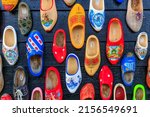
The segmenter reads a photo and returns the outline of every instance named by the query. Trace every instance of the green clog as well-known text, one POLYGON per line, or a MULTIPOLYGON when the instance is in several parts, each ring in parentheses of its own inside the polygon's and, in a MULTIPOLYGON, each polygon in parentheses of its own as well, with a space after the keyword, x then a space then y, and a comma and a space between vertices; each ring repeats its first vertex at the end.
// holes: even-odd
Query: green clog
POLYGON ((138 84, 134 87, 133 96, 133 100, 146 100, 146 94, 145 87, 143 85, 139 84, 138 84))

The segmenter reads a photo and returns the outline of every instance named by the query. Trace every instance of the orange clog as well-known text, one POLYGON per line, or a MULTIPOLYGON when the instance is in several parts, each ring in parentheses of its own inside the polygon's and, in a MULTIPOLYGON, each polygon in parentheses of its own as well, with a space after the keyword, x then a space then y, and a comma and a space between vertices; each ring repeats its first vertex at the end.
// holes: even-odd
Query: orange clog
POLYGON ((12 11, 17 5, 19 0, 2 0, 2 3, 4 10, 8 11, 12 11))
POLYGON ((84 44, 85 36, 85 12, 83 7, 79 4, 75 4, 71 11, 70 12, 68 19, 68 21, 70 36, 71 42, 74 47, 78 49, 82 48, 84 44))

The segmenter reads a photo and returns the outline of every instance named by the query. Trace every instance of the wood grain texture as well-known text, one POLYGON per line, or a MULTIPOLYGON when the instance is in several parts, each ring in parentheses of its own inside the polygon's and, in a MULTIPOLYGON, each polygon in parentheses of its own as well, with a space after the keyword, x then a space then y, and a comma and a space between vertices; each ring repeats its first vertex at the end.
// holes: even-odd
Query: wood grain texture
MULTIPOLYGON (((94 31, 89 22, 88 17, 89 0, 77 0, 77 4, 78 3, 82 4, 86 11, 86 33, 85 44, 89 35, 94 34, 99 38, 101 51, 101 57, 102 59, 100 68, 97 72, 92 78, 88 76, 85 70, 84 65, 85 43, 83 49, 77 50, 71 45, 70 40, 68 28, 68 15, 71 8, 66 6, 62 0, 56 0, 57 7, 58 11, 58 20, 56 25, 52 31, 48 33, 44 31, 41 25, 39 8, 40 4, 39 0, 19 0, 22 1, 27 2, 31 9, 33 20, 33 25, 32 30, 36 30, 40 31, 44 38, 44 43, 45 47, 44 54, 44 71, 42 75, 38 78, 34 77, 30 75, 27 66, 27 60, 25 43, 28 36, 22 36, 18 28, 17 14, 18 12, 17 8, 11 13, 4 11, 1 4, 0 5, 1 10, 0 11, 0 53, 1 55, 3 30, 8 25, 12 25, 16 29, 18 36, 19 59, 16 65, 10 67, 4 58, 3 61, 3 72, 5 80, 5 84, 4 89, 0 95, 4 93, 9 93, 13 96, 12 94, 13 80, 14 73, 17 66, 21 66, 25 67, 28 75, 29 81, 29 88, 30 94, 33 89, 38 86, 44 90, 44 83, 45 73, 46 69, 50 66, 55 66, 60 71, 61 75, 61 79, 64 95, 63 99, 68 100, 79 99, 80 90, 84 84, 90 82, 94 84, 95 89, 96 93, 96 98, 94 98, 98 100, 100 99, 98 75, 101 67, 106 64, 111 67, 115 79, 114 84, 119 83, 123 83, 121 77, 121 72, 120 63, 114 66, 111 65, 106 58, 105 49, 107 33, 107 25, 110 19, 114 17, 118 17, 122 22, 124 31, 125 39, 125 49, 124 53, 130 52, 134 52, 134 48, 136 41, 136 39, 139 33, 133 33, 128 27, 125 20, 126 14, 127 0, 122 4, 120 5, 115 2, 115 0, 105 0, 106 10, 106 19, 104 27, 101 32, 98 33, 94 31), (68 53, 75 53, 79 57, 81 65, 82 74, 83 78, 82 83, 78 89, 75 94, 70 94, 66 87, 65 80, 65 62, 59 65, 54 58, 52 52, 52 47, 53 37, 56 30, 62 28, 66 31, 67 37, 67 48, 68 53)), ((144 61, 137 60, 136 70, 135 74, 134 83, 132 87, 126 87, 128 99, 132 99, 133 92, 133 88, 136 84, 140 83, 144 85, 146 89, 147 95, 147 99, 150 99, 150 91, 146 85, 145 81, 148 56, 150 55, 150 51, 148 51, 148 54, 144 61)), ((141 31, 150 32, 150 4, 149 0, 144 0, 144 22, 141 31)), ((150 38, 150 33, 148 33, 148 34, 150 38)))

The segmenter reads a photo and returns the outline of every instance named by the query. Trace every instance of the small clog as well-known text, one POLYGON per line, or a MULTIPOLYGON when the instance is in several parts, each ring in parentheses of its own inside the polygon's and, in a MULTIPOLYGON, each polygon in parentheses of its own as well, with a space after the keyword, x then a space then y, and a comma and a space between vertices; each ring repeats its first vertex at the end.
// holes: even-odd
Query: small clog
POLYGON ((103 27, 105 20, 105 2, 104 1, 106 0, 90 0, 89 12, 88 15, 90 23, 92 26, 96 31, 100 31, 103 27))
POLYGON ((124 34, 122 25, 121 21, 117 18, 112 18, 109 22, 108 27, 107 38, 106 51, 107 57, 110 63, 114 65, 118 63, 120 59, 121 58, 124 51, 124 34))
POLYGON ((19 4, 18 11, 18 25, 22 35, 24 35, 28 34, 32 27, 32 19, 30 9, 28 5, 24 2, 20 2, 19 4))
POLYGON ((18 52, 17 41, 17 37, 15 29, 11 26, 6 26, 8 27, 5 27, 3 34, 2 50, 2 52, 4 56, 4 57, 8 63, 9 65, 13 65, 17 62, 18 58, 18 52))
POLYGON ((23 67, 20 66, 18 67, 17 68, 14 75, 13 87, 13 91, 14 99, 17 100, 28 100, 29 98, 28 82, 28 80, 27 76, 23 67))
POLYGON ((65 81, 66 81, 66 85, 70 93, 75 93, 76 91, 80 85, 82 80, 82 77, 80 63, 79 58, 74 54, 72 53, 68 55, 66 59, 66 67, 65 74, 66 78, 65 81))
POLYGON ((0 99, 1 100, 12 100, 12 97, 8 94, 6 93, 2 95, 0 99))
POLYGON ((83 7, 79 4, 75 4, 69 14, 68 21, 70 36, 71 42, 73 46, 77 49, 79 49, 83 47, 85 38, 85 12, 83 7))
POLYGON ((143 22, 143 0, 128 0, 128 4, 126 17, 126 21, 129 27, 133 32, 137 32, 141 29, 143 22))
POLYGON ((2 3, 4 10, 8 11, 12 11, 17 5, 19 1, 20 0, 1 0, 2 2, 2 3))
POLYGON ((56 24, 58 15, 57 12, 55 0, 40 0, 40 9, 41 23, 45 31, 48 32, 52 30, 55 25, 56 24))
POLYGON ((2 58, 0 54, 0 94, 2 92, 4 85, 4 81, 2 68, 3 64, 2 63, 2 58))
POLYGON ((92 35, 88 37, 86 44, 85 59, 84 63, 86 72, 89 74, 87 75, 93 76, 96 72, 98 69, 100 65, 101 59, 100 52, 100 48, 99 41, 97 37, 93 35, 92 35))
POLYGON ((133 100, 146 100, 146 94, 145 87, 143 85, 139 84, 138 84, 134 87, 133 96, 133 100))
POLYGON ((126 91, 126 90, 123 84, 119 83, 115 85, 114 90, 114 100, 127 100, 126 91))
POLYGON ((150 56, 148 59, 148 64, 147 62, 148 66, 147 64, 147 70, 146 83, 149 89, 150 87, 150 56))
POLYGON ((26 44, 27 54, 28 68, 31 74, 31 75, 36 76, 40 76, 42 74, 43 68, 43 57, 44 41, 42 35, 41 36, 40 32, 34 30, 34 31, 31 32, 27 39, 26 44))
POLYGON ((126 86, 131 86, 133 84, 135 72, 136 66, 136 59, 133 53, 129 52, 125 55, 124 56, 121 62, 122 79, 123 81, 126 86))
POLYGON ((31 97, 31 100, 43 100, 43 96, 42 89, 39 87, 37 87, 33 89, 31 97))
POLYGON ((66 34, 64 30, 62 29, 60 29, 56 31, 54 36, 53 43, 52 51, 55 58, 58 63, 61 63, 65 60, 67 52, 66 43, 66 34))
POLYGON ((54 67, 49 67, 46 72, 45 85, 45 100, 62 100, 63 96, 63 94, 61 82, 60 74, 58 70, 54 67))
POLYGON ((80 100, 94 100, 95 96, 95 91, 94 87, 92 83, 89 83, 85 84, 82 88, 80 92, 80 100))
POLYGON ((135 52, 137 56, 140 60, 144 60, 147 54, 148 44, 148 36, 146 32, 141 32, 138 36, 137 41, 135 47, 135 52))
POLYGON ((67 6, 71 6, 77 1, 75 0, 64 0, 64 1, 67 6))
POLYGON ((114 78, 112 72, 108 66, 106 65, 104 65, 101 70, 99 74, 100 89, 100 95, 103 101, 104 100, 110 100, 112 95, 113 85, 114 78))

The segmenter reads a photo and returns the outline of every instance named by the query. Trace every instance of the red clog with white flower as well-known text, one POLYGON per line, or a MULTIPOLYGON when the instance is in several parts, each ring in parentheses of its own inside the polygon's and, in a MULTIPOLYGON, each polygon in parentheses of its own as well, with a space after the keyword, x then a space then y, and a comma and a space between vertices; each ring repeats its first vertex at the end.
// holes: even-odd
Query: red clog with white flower
POLYGON ((112 95, 113 86, 113 82, 114 80, 112 72, 108 66, 104 65, 101 70, 99 74, 100 88, 100 95, 103 100, 110 100, 112 95))
POLYGON ((56 31, 54 37, 53 42, 53 46, 52 51, 55 58, 58 63, 61 63, 65 60, 67 52, 66 43, 66 34, 64 30, 62 29, 60 29, 56 31))
POLYGON ((63 96, 63 93, 61 84, 61 80, 59 71, 54 67, 49 67, 46 72, 45 85, 45 100, 62 100, 63 96))
POLYGON ((108 27, 107 38, 106 51, 107 57, 110 63, 114 65, 118 63, 120 59, 121 58, 124 51, 124 36, 123 29, 121 21, 117 18, 112 18, 109 22, 108 27))

